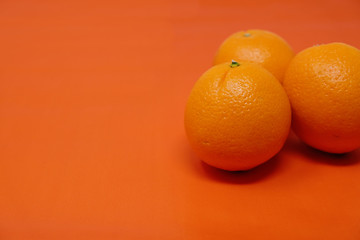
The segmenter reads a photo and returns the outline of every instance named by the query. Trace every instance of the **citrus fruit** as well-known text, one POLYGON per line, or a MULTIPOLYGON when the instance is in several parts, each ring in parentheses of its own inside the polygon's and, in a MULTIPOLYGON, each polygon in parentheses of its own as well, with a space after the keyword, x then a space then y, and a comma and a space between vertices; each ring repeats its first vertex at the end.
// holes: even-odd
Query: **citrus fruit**
POLYGON ((234 62, 221 64, 214 66, 204 73, 196 83, 191 92, 185 110, 185 129, 191 146, 200 159, 210 165, 221 169, 233 171, 250 169, 270 159, 281 149, 289 133, 291 118, 291 110, 288 98, 282 86, 272 74, 258 64, 247 62, 234 62))
POLYGON ((293 111, 293 130, 304 142, 313 147, 320 150, 331 153, 344 153, 354 150, 360 146, 360 50, 348 45, 341 43, 331 43, 324 45, 314 46, 304 50, 295 56, 288 67, 283 84, 291 103, 293 111))
POLYGON ((238 61, 249 61, 259 63, 270 72, 282 83, 283 76, 290 61, 293 58, 294 54, 291 48, 287 42, 279 36, 271 32, 263 30, 249 30, 247 31, 241 31, 232 35, 225 40, 220 47, 215 57, 214 63, 215 65, 221 63, 233 60, 238 61))

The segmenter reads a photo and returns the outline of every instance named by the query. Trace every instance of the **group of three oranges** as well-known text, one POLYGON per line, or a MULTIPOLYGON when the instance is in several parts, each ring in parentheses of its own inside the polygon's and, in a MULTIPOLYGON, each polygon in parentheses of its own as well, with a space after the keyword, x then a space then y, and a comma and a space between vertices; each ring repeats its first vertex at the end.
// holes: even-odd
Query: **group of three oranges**
POLYGON ((329 153, 344 153, 354 150, 360 146, 360 50, 343 43, 334 43, 314 46, 306 49, 295 55, 291 48, 284 39, 273 33, 262 30, 250 30, 236 33, 227 38, 220 47, 215 57, 214 66, 204 73, 196 83, 192 90, 185 109, 185 128, 190 144, 200 159, 212 166, 231 171, 251 169, 268 160, 279 152, 287 138, 291 127, 300 139, 312 147, 329 153))

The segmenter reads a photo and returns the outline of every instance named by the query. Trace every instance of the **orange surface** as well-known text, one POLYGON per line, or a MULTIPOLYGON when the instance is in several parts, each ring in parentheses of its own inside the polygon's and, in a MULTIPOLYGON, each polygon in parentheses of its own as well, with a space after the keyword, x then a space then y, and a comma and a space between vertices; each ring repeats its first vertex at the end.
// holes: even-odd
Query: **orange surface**
POLYGON ((213 66, 200 77, 192 89, 185 108, 184 117, 185 131, 190 144, 197 157, 209 165, 220 169, 232 171, 249 170, 265 162, 273 157, 282 149, 289 135, 291 124, 291 106, 285 90, 277 79, 268 71, 257 63, 241 61, 237 62, 227 62, 213 66))
POLYGON ((296 56, 291 62, 286 72, 283 86, 287 93, 292 106, 292 128, 298 137, 310 146, 323 151, 331 153, 346 153, 360 148, 360 50, 344 43, 329 43, 308 48, 300 52, 296 56))
POLYGON ((288 41, 296 52, 317 43, 341 41, 360 48, 360 5, 359 1, 226 1, 107 1, 19 1, 1 0, 0 8, 0 239, 250 239, 360 239, 360 150, 341 156, 326 154, 307 148, 292 134, 281 153, 267 163, 249 172, 241 173, 230 173, 217 170, 202 164, 191 151, 184 132, 183 115, 186 100, 194 83, 211 64, 216 50, 221 42, 230 34, 241 29, 262 28, 275 32, 288 41))
POLYGON ((285 72, 290 62, 294 56, 294 52, 290 45, 282 38, 276 34, 265 30, 250 29, 236 32, 227 37, 218 49, 214 58, 214 65, 225 62, 238 61, 247 61, 259 63, 270 72, 282 83, 285 72))

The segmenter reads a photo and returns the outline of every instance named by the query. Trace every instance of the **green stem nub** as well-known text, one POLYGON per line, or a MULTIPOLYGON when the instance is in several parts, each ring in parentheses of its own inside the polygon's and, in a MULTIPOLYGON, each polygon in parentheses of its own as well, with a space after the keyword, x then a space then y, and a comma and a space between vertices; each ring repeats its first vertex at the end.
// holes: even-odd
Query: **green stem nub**
POLYGON ((252 35, 249 33, 244 33, 244 35, 242 36, 246 37, 250 37, 252 35))
POLYGON ((241 65, 237 62, 233 60, 232 61, 230 65, 231 68, 234 68, 239 66, 241 65))

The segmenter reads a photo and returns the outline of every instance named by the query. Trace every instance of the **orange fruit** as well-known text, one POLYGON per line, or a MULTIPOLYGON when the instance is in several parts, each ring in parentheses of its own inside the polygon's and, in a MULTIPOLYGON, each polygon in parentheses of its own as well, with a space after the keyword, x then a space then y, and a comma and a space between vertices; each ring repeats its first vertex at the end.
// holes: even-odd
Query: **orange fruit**
POLYGON ((249 61, 259 63, 270 72, 282 83, 284 73, 290 61, 294 55, 293 51, 287 42, 279 36, 271 32, 263 30, 249 30, 247 31, 241 31, 234 34, 227 38, 220 47, 215 57, 214 65, 233 60, 238 61, 249 61))
POLYGON ((221 169, 233 171, 238 170, 248 170, 270 159, 281 149, 289 133, 291 118, 291 110, 289 101, 283 88, 274 76, 260 65, 247 62, 221 64, 214 66, 204 73, 196 83, 192 90, 185 109, 185 129, 191 146, 200 159, 210 165, 221 169))
POLYGON ((333 43, 329 44, 311 47, 297 54, 291 62, 287 70, 283 84, 289 97, 293 111, 293 129, 298 136, 306 143, 315 148, 326 152, 335 153, 344 153, 354 150, 360 146, 360 50, 348 45, 341 43, 333 43))

